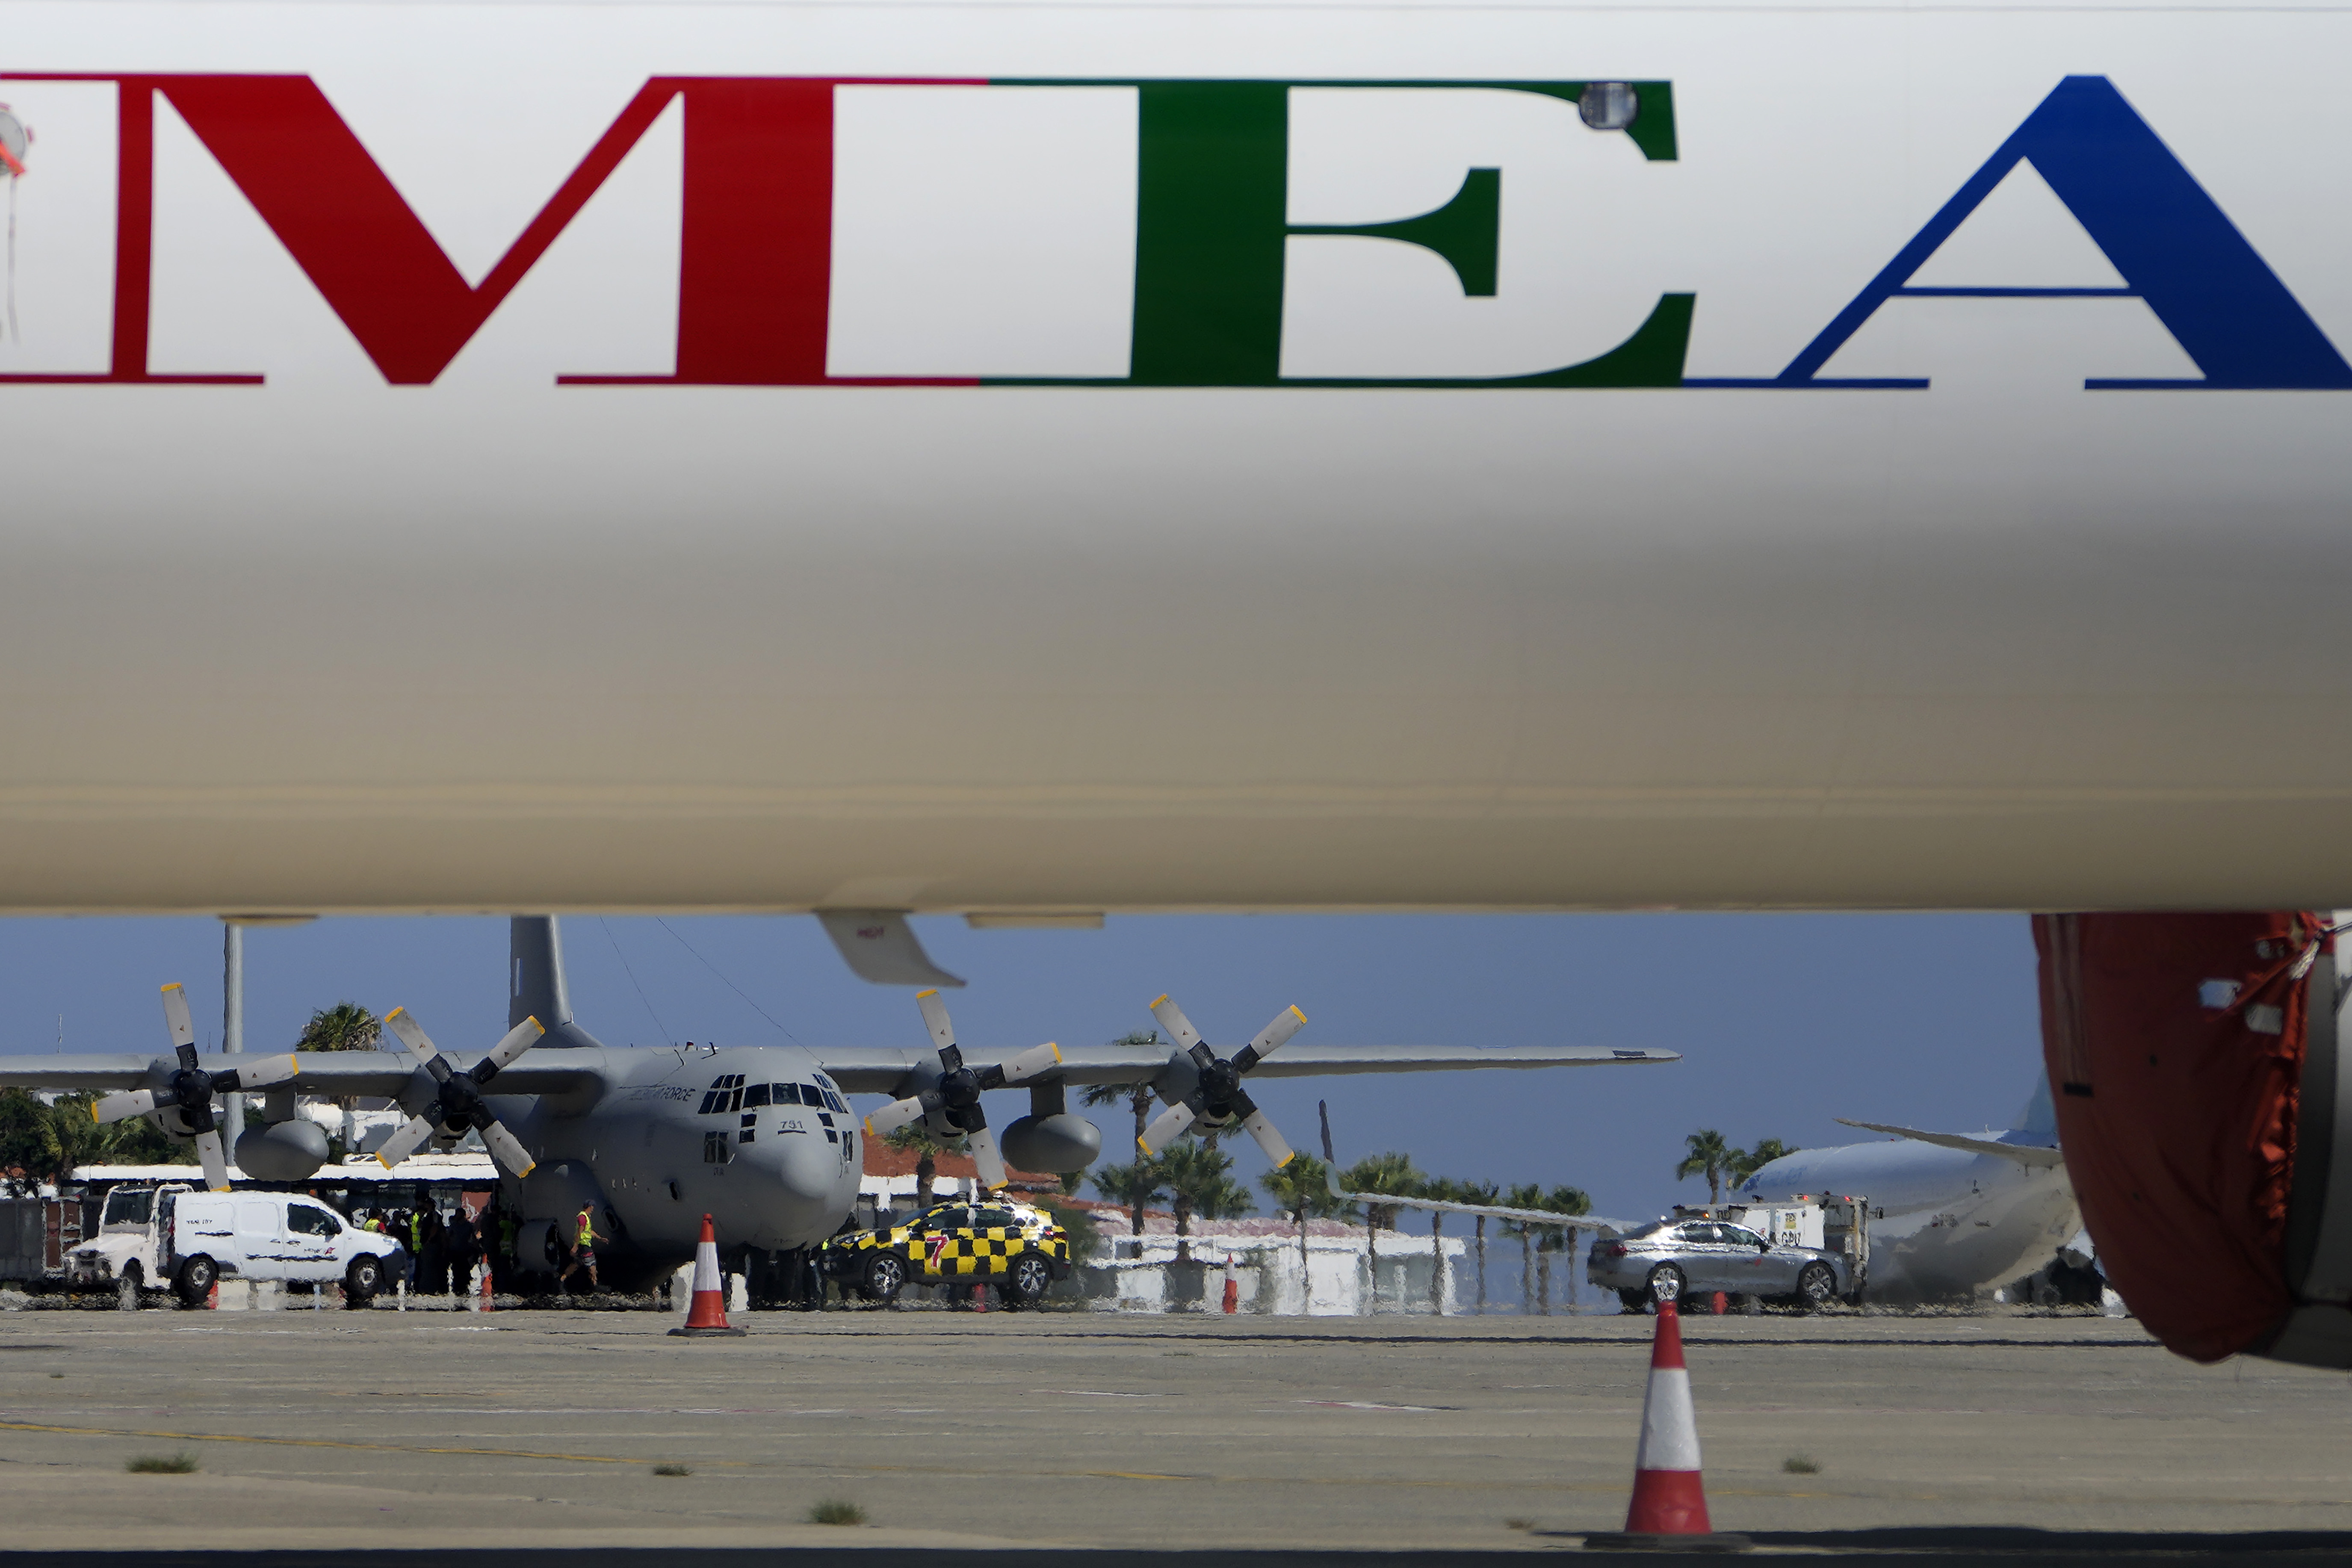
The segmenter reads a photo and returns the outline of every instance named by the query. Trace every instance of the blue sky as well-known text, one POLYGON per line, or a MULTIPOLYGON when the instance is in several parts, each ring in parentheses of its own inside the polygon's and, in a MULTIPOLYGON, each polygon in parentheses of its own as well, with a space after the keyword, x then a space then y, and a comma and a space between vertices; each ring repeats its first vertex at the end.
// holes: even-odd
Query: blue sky
MULTIPOLYGON (((1857 1141, 1837 1114, 1962 1131, 2009 1125, 2040 1070, 2032 947, 2023 915, 1631 914, 1113 917, 1101 931, 972 931, 945 916, 915 922, 934 959, 971 984, 950 995, 960 1037, 971 1045, 1098 1042, 1152 1026, 1145 1004, 1169 990, 1213 1041, 1238 1045, 1288 1003, 1307 1011, 1311 1038, 1336 1043, 1567 1044, 1661 1047, 1685 1053, 1673 1066, 1288 1080, 1263 1084, 1256 1098, 1297 1145, 1316 1147, 1315 1101, 1327 1099, 1341 1159, 1402 1148, 1427 1170, 1465 1178, 1582 1185, 1601 1213, 1643 1215, 1705 1192, 1671 1175, 1685 1132, 1712 1126, 1740 1146, 1769 1134, 1803 1146, 1857 1141)), ((856 981, 810 917, 572 918, 563 922, 572 1000, 580 1023, 612 1046, 688 1039, 730 1044, 919 1044, 925 1037, 910 992, 856 981)), ((487 1045, 504 1030, 506 932, 501 918, 342 919, 247 933, 247 1049, 285 1049, 314 1007, 352 998, 381 1013, 404 1004, 446 1047, 487 1045)), ((167 979, 187 984, 207 1049, 220 1034, 221 929, 209 918, 18 920, 0 926, 0 1050, 54 1050, 61 1015, 68 1050, 162 1050, 166 1045, 156 988, 167 979)), ((995 1097, 1000 1124, 1022 1112, 1018 1092, 995 1097)), ((1243 1140, 1241 1171, 1254 1183, 1265 1162, 1243 1140)), ((1108 1158, 1124 1136, 1106 1119, 1108 1158)))

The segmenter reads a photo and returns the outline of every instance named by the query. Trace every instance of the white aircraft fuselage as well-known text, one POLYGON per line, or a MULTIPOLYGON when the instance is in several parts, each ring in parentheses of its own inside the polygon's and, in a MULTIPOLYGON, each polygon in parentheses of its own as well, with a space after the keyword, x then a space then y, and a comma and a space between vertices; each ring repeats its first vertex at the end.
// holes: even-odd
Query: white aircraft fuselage
POLYGON ((2352 17, 2295 5, 1759 6, 1705 13, 1578 6, 362 4, 5 0, 0 100, 35 132, 18 179, 13 328, 0 343, 0 907, 26 911, 879 908, 1045 913, 1123 909, 1650 906, 2325 907, 2352 896, 2352 845, 2313 828, 2352 791, 2352 625, 2342 463, 2352 399, 2352 205, 2329 195, 2352 138, 2352 17))
POLYGON ((1868 1296, 1873 1300, 1928 1300, 1958 1298, 2015 1279, 2044 1264, 2081 1227, 2080 1210, 2063 1166, 2026 1166, 2005 1158, 1899 1139, 1798 1152, 1766 1164, 1738 1188, 1741 1200, 1771 1202, 1826 1194, 1864 1196, 1872 1207, 1868 1296))

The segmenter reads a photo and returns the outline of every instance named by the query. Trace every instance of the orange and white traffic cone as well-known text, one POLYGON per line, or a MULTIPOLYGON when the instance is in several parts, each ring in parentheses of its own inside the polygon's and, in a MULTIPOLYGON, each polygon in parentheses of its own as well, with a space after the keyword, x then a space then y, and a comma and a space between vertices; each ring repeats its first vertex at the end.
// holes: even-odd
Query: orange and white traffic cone
POLYGON ((486 1313, 494 1311, 493 1273, 486 1261, 479 1266, 480 1284, 478 1301, 478 1311, 486 1313))
POLYGON ((219 1307, 219 1293, 217 1278, 215 1278, 208 1291, 205 1306, 206 1310, 217 1310, 219 1307))
POLYGON ((1228 1252, 1224 1260, 1223 1299, 1223 1311, 1226 1314, 1236 1313, 1238 1306, 1238 1284, 1233 1256, 1228 1252))
POLYGON ((1710 1545, 1718 1549, 1746 1545, 1745 1537, 1713 1532, 1703 1488, 1701 1457, 1688 1374, 1684 1357, 1677 1307, 1673 1300, 1658 1302, 1652 1363, 1646 1388, 1633 1495, 1622 1533, 1588 1537, 1588 1544, 1652 1544, 1665 1540, 1675 1545, 1710 1545))
POLYGON ((744 1337, 745 1330, 729 1325, 725 1314, 725 1285, 719 1268, 712 1218, 706 1213, 695 1257, 690 1309, 686 1324, 668 1331, 671 1336, 694 1337, 744 1337))

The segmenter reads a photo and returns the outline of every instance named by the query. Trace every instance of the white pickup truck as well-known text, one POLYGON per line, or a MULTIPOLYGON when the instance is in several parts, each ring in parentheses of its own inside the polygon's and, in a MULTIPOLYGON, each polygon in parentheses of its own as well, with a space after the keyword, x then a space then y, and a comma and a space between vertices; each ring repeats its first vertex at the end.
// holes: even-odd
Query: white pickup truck
POLYGON ((201 1305, 220 1279, 342 1283, 346 1306, 363 1308, 384 1285, 400 1247, 392 1238, 354 1227, 324 1205, 305 1196, 268 1193, 204 1193, 174 1183, 161 1187, 119 1188, 110 1194, 97 1240, 75 1250, 68 1266, 71 1282, 88 1289, 112 1283, 134 1300, 139 1290, 169 1286, 185 1305, 201 1305))

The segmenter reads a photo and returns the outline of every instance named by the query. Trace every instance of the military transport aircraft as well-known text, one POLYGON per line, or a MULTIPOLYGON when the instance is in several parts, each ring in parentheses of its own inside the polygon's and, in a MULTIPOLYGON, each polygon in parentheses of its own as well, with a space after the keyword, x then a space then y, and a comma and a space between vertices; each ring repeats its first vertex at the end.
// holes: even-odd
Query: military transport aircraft
POLYGON ((1066 1108, 1067 1085, 1144 1082, 1203 1125, 1264 1121, 1225 1074, 1262 1077, 1672 1062, 1673 1050, 1550 1046, 1515 1047, 1287 1045, 1277 1058, 1267 1042, 1202 1064, 1182 1047, 1157 1059, 1129 1047, 1036 1047, 1011 1054, 960 1047, 936 994, 923 997, 932 1046, 809 1049, 797 1047, 610 1048, 572 1020, 555 919, 537 916, 511 921, 511 1030, 477 1063, 465 1052, 442 1052, 404 1011, 387 1020, 407 1050, 201 1058, 183 1037, 187 1010, 176 985, 164 991, 177 1055, 0 1057, 0 1086, 111 1091, 96 1104, 101 1120, 150 1114, 173 1136, 195 1138, 211 1184, 226 1186, 228 1173, 214 1123, 215 1095, 268 1089, 267 1120, 288 1122, 294 1093, 392 1096, 415 1116, 377 1155, 393 1167, 418 1148, 478 1130, 502 1173, 509 1207, 526 1221, 518 1253, 527 1270, 552 1269, 557 1226, 589 1203, 600 1212, 599 1268, 627 1286, 690 1261, 705 1212, 761 1291, 788 1289, 811 1247, 838 1231, 857 1195, 862 1129, 845 1097, 878 1093, 898 1097, 874 1121, 890 1127, 926 1118, 943 1137, 969 1137, 987 1184, 1003 1185, 1005 1162, 1057 1173, 1088 1165, 1101 1149, 1098 1130, 1066 1108), (983 1090, 1016 1085, 1029 1089, 1029 1112, 1004 1129, 1002 1155, 979 1105, 983 1090))

